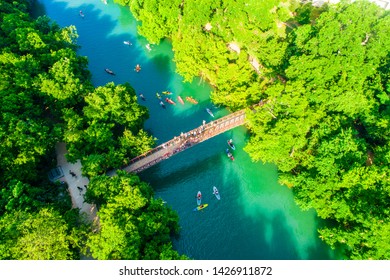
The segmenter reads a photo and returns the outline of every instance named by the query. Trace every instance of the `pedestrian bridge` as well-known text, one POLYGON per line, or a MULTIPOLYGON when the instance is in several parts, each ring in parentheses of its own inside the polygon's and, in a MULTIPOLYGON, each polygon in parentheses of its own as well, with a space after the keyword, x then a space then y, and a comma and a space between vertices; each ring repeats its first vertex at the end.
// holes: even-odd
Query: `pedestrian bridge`
MULTIPOLYGON (((208 123, 205 123, 194 129, 175 137, 172 139, 162 144, 135 158, 131 159, 128 165, 119 169, 131 173, 138 173, 154 165, 194 146, 209 139, 236 127, 243 125, 246 121, 246 109, 243 109, 208 123)), ((260 101, 260 103, 254 106, 261 106, 267 102, 260 101)), ((113 175, 115 171, 111 171, 107 175, 113 175)))

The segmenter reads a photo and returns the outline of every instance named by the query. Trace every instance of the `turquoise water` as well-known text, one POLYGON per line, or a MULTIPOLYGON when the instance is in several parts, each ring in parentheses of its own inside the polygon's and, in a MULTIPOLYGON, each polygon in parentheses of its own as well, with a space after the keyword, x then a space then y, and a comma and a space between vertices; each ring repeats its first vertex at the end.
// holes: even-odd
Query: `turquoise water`
MULTIPOLYGON (((294 203, 292 191, 277 183, 277 168, 271 164, 252 163, 249 157, 242 149, 248 140, 248 135, 245 127, 239 127, 213 138, 140 173, 140 177, 151 185, 155 191, 156 197, 160 197, 179 214, 181 230, 180 235, 174 239, 174 248, 194 259, 330 259, 336 258, 336 254, 320 241, 317 235, 318 220, 314 211, 302 212, 294 203), (227 147, 226 141, 231 138, 235 141, 234 162, 230 161, 224 152, 227 147), (196 193, 200 190, 203 195, 202 203, 209 203, 209 207, 199 212, 192 211, 196 206, 196 193), (221 195, 221 201, 216 200, 211 190, 214 185, 218 187, 221 195)), ((95 86, 103 85, 111 81, 118 83, 129 82, 135 89, 137 93, 143 93, 147 101, 138 101, 149 108, 150 116, 144 127, 158 139, 158 143, 162 143, 180 134, 202 124, 203 119, 208 122, 213 118, 205 112, 205 108, 212 108, 216 119, 229 113, 224 109, 214 107, 209 100, 209 94, 212 89, 205 83, 196 78, 193 83, 184 83, 181 77, 175 73, 175 66, 172 61, 173 55, 170 44, 164 42, 148 51, 145 46, 148 42, 136 33, 136 23, 128 8, 118 6, 110 1, 106 5, 98 0, 39 0, 34 10, 35 14, 46 14, 62 26, 75 25, 79 34, 78 43, 81 47, 79 53, 89 58, 89 68, 93 75, 93 82, 95 86), (161 108, 154 93, 166 90, 172 91, 174 100, 177 95, 194 97, 201 102, 197 105, 191 104, 168 106, 166 110, 161 108), (115 72, 116 76, 106 74, 104 68, 109 68, 115 72), (135 64, 141 64, 142 70, 138 73, 134 71, 135 64), (132 42, 131 47, 122 43, 128 40, 132 42), (79 14, 80 9, 85 14, 83 19, 79 14)))

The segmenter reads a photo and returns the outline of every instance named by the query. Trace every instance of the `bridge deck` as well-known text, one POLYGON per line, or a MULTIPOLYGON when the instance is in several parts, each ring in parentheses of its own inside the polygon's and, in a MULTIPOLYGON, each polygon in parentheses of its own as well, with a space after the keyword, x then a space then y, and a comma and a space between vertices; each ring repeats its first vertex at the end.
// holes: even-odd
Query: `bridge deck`
POLYGON ((206 124, 200 126, 190 131, 177 136, 163 144, 131 160, 129 165, 121 169, 128 172, 137 173, 158 163, 172 156, 206 140, 245 123, 245 110, 241 110, 206 124))

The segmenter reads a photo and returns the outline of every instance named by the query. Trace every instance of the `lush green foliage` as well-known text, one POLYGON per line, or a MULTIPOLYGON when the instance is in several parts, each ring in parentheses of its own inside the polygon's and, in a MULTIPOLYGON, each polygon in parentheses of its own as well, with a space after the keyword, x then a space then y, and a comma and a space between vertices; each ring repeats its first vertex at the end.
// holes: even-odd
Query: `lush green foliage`
POLYGON ((102 87, 99 87, 85 97, 86 106, 78 113, 75 109, 69 109, 65 110, 64 118, 67 123, 67 129, 64 137, 69 151, 68 160, 75 161, 80 158, 82 159, 83 169, 88 176, 93 176, 103 172, 112 167, 119 167, 126 164, 128 159, 136 156, 150 149, 151 145, 154 143, 154 139, 146 134, 142 129, 143 122, 148 116, 147 109, 137 103, 137 98, 133 89, 129 84, 119 85, 115 86, 112 82, 102 87))
POLYGON ((6 214, 0 220, 0 234, 1 238, 0 247, 0 259, 45 260, 56 260, 77 259, 76 251, 71 248, 77 245, 73 243, 74 238, 72 238, 73 233, 61 215, 57 212, 44 208, 37 212, 30 213, 22 211, 14 211, 6 214))
MULTIPOLYGON (((54 144, 59 141, 67 141, 70 160, 81 159, 86 173, 91 176, 104 172, 109 168, 126 164, 127 158, 135 156, 149 149, 154 140, 141 128, 148 115, 146 108, 138 105, 134 91, 129 84, 115 85, 111 83, 95 89, 91 84, 86 58, 78 56, 75 41, 77 34, 74 27, 61 28, 46 17, 40 17, 34 20, 28 15, 28 1, 1 0, 0 5, 0 155, 0 259, 79 259, 81 253, 87 254, 87 241, 95 257, 100 259, 117 258, 177 259, 181 257, 172 248, 169 235, 177 231, 177 216, 158 201, 153 199, 150 187, 139 181, 138 177, 122 178, 121 182, 115 181, 115 187, 119 190, 135 191, 135 195, 112 191, 101 197, 95 193, 91 198, 106 199, 106 206, 102 204, 101 221, 99 234, 88 235, 91 229, 77 209, 71 209, 71 203, 66 184, 54 184, 48 181, 47 173, 55 164, 54 144), (139 204, 139 200, 143 203, 137 211, 138 216, 129 209, 118 209, 126 204, 139 204), (132 224, 122 224, 130 215, 136 217, 132 224), (139 239, 139 247, 134 247, 135 239, 139 239), (110 244, 113 248, 110 252, 104 247, 110 244), (118 242, 119 247, 110 241, 118 242), (97 249, 103 244, 102 250, 97 249)), ((100 177, 95 177, 91 189, 96 191, 103 190, 100 177)))
POLYGON ((170 235, 178 232, 178 216, 170 209, 164 206, 161 199, 157 200, 153 199, 152 189, 145 183, 141 182, 137 176, 125 173, 124 171, 118 171, 117 176, 109 177, 103 175, 94 177, 90 182, 86 196, 88 201, 99 205, 99 228, 96 233, 91 234, 88 240, 87 244, 91 253, 94 258, 102 260, 115 259, 182 259, 186 257, 179 256, 177 252, 173 250, 170 240, 170 235))
POLYGON ((44 156, 53 150, 54 144, 61 138, 61 129, 56 121, 60 116, 60 108, 74 105, 78 101, 74 97, 83 78, 86 74, 86 59, 75 55, 76 48, 72 43, 77 34, 73 28, 60 29, 57 25, 52 23, 44 16, 33 22, 24 10, 10 13, 16 7, 3 0, 1 4, 0 41, 0 71, 1 75, 0 86, 1 97, 0 102, 0 140, 2 144, 0 148, 0 155, 2 159, 0 163, 0 177, 8 180, 12 179, 35 180, 38 174, 29 170, 36 170, 44 156))
POLYGON ((262 160, 276 163, 282 172, 281 182, 295 189, 297 203, 304 209, 315 208, 320 217, 336 221, 335 226, 320 230, 320 237, 333 246, 340 244, 347 244, 347 253, 351 258, 366 259, 390 259, 390 245, 382 242, 383 238, 389 237, 390 220, 388 216, 390 210, 389 131, 389 87, 390 17, 375 5, 365 2, 356 2, 350 5, 341 4, 321 14, 314 25, 304 25, 294 30, 292 52, 286 72, 287 82, 268 87, 262 96, 269 101, 260 111, 250 116, 250 127, 254 135, 246 149, 255 160, 262 160))
POLYGON ((216 88, 212 93, 212 100, 232 108, 241 108, 265 100, 264 105, 257 108, 256 112, 248 111, 249 129, 253 133, 246 150, 254 160, 275 163, 281 171, 280 182, 294 189, 297 203, 304 209, 315 208, 320 217, 328 220, 330 225, 320 230, 320 237, 332 246, 342 245, 349 257, 359 259, 389 259, 390 245, 384 241, 390 239, 390 189, 389 100, 390 84, 389 80, 390 20, 389 13, 366 1, 342 2, 338 5, 315 8, 309 5, 299 5, 292 1, 186 1, 174 4, 170 1, 160 1, 157 9, 155 0, 123 0, 143 24, 138 30, 154 44, 167 37, 172 40, 178 72, 190 81, 196 75, 208 80, 216 88), (169 16, 176 17, 176 21, 168 21, 169 16))
POLYGON ((45 16, 32 21, 27 12, 28 6, 26 1, 1 1, 0 6, 0 136, 0 158, 0 184, 0 259, 68 259, 79 258, 77 248, 83 242, 72 237, 72 233, 84 230, 77 212, 72 211, 70 198, 65 185, 49 183, 47 176, 48 169, 52 166, 55 142, 61 139, 62 130, 59 121, 61 117, 61 109, 77 104, 77 87, 89 77, 86 68, 86 59, 76 55, 76 47, 73 43, 77 35, 72 27, 61 29, 45 16), (66 97, 62 92, 67 92, 66 97))

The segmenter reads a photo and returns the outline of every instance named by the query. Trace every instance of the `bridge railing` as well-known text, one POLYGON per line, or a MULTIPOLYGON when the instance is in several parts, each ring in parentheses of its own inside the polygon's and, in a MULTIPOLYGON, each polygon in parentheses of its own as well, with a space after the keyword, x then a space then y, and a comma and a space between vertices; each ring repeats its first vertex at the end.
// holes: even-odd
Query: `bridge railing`
MULTIPOLYGON (((129 168, 130 166, 163 149, 165 149, 170 146, 182 143, 187 143, 185 150, 186 149, 195 145, 236 126, 243 125, 245 118, 245 110, 241 110, 236 112, 211 122, 207 123, 189 131, 181 134, 166 142, 138 156, 130 160, 126 166, 122 167, 122 169, 129 168), (191 141, 187 140, 191 139, 191 141)), ((142 166, 132 172, 138 172, 163 160, 169 157, 173 154, 175 154, 175 150, 172 154, 168 153, 168 156, 163 156, 146 163, 142 166)), ((180 151, 184 150, 184 149, 180 149, 180 151)))

